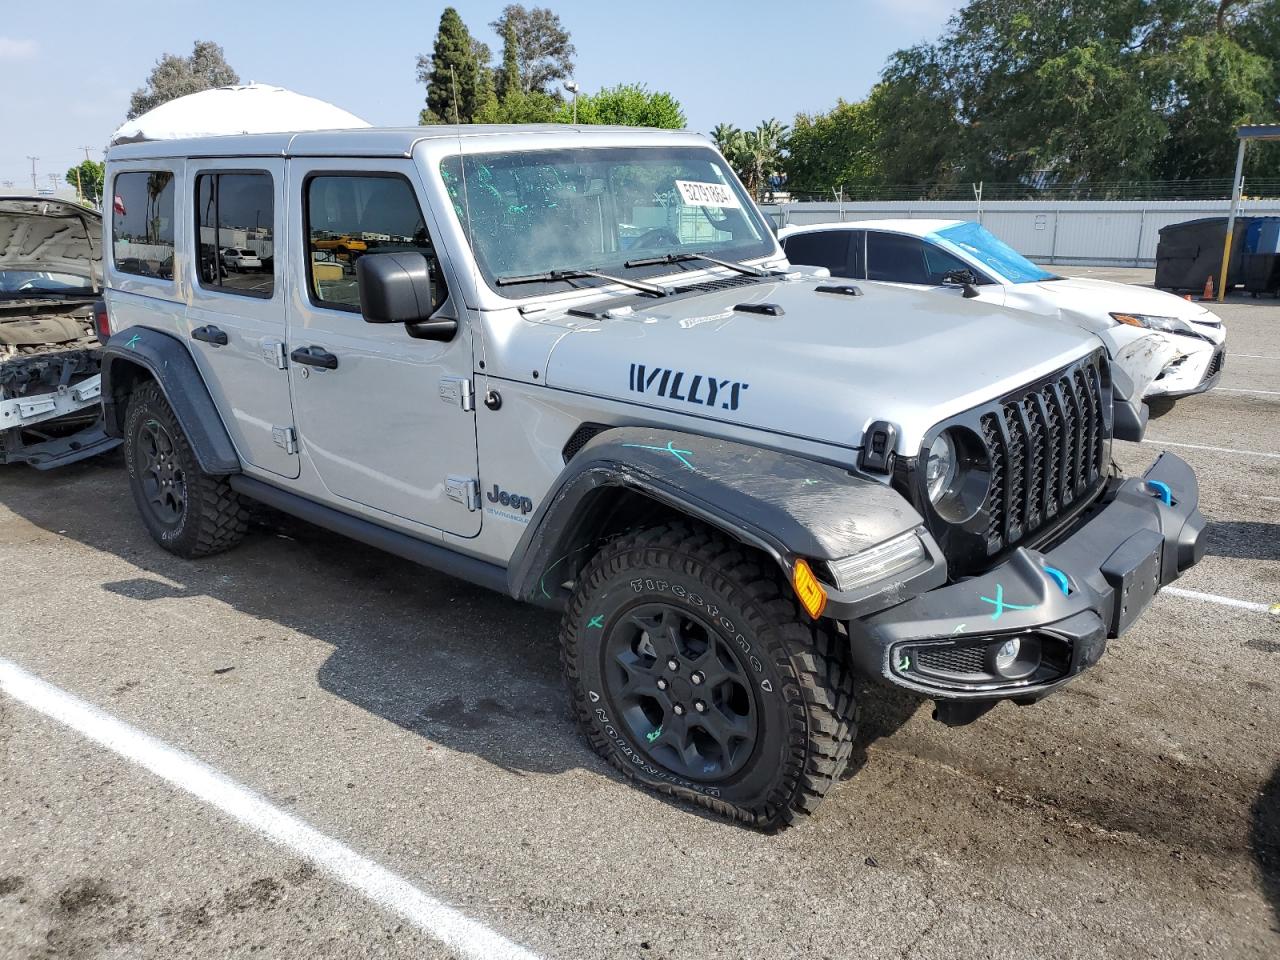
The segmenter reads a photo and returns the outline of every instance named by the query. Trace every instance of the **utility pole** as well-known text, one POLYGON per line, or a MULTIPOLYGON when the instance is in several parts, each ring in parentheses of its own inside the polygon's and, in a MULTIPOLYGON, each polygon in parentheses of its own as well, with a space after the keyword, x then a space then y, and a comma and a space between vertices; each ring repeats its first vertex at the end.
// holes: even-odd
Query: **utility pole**
POLYGON ((58 183, 61 178, 57 173, 51 173, 47 175, 51 183, 54 193, 56 193, 58 187, 58 183))
POLYGON ((85 151, 85 158, 86 162, 90 160, 89 152, 92 148, 90 146, 83 145, 79 148, 85 151))
POLYGON ((36 163, 40 158, 36 156, 26 156, 32 162, 32 174, 31 172, 32 180, 33 190, 38 190, 36 167, 36 163))

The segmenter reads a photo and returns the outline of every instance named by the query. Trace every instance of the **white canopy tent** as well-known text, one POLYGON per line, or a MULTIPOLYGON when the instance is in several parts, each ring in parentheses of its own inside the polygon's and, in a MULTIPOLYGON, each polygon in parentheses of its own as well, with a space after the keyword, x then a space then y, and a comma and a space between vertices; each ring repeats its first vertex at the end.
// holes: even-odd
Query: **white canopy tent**
POLYGON ((171 100, 125 123, 112 135, 111 144, 247 133, 269 133, 370 127, 368 122, 330 103, 275 86, 253 83, 212 89, 171 100))

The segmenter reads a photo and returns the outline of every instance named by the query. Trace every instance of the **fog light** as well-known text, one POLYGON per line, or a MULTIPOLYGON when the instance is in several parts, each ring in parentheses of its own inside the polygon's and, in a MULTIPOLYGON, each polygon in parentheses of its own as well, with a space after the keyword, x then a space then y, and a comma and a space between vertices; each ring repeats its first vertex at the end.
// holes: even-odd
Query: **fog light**
POLYGON ((1016 661, 1021 647, 1021 640, 1015 637, 1008 640, 997 650, 995 657, 995 665, 998 672, 1005 674, 1013 665, 1016 661))
POLYGON ((1036 636, 1021 636, 993 642, 987 648, 988 664, 991 671, 1004 679, 1019 680, 1029 677, 1040 668, 1042 657, 1041 644, 1036 636))

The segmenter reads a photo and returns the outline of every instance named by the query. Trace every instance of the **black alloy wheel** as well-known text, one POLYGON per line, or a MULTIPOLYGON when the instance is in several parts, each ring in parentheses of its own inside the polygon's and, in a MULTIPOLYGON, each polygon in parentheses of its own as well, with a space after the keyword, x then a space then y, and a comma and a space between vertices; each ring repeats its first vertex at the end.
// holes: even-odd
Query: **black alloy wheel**
POLYGON ((735 648, 700 616, 664 603, 644 603, 631 607, 605 627, 602 671, 610 704, 626 726, 634 741, 657 763, 679 775, 695 781, 715 781, 730 777, 741 770, 756 748, 758 708, 754 686, 735 648))

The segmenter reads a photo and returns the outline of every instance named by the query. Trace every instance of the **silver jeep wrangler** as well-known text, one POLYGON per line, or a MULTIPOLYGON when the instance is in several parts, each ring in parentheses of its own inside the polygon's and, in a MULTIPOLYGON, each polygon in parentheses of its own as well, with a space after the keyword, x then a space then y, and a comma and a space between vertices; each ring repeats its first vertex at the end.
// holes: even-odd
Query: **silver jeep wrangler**
POLYGON ((813 810, 847 763, 856 731, 855 674, 862 673, 936 701, 939 720, 964 724, 1004 699, 1027 705, 1083 672, 1205 548, 1196 479, 1180 458, 1163 453, 1141 478, 1121 479, 1110 461, 1121 395, 1099 342, 1077 328, 985 304, 790 269, 767 225, 720 155, 696 134, 607 128, 489 128, 476 126, 241 136, 118 146, 108 157, 112 217, 106 227, 106 299, 112 331, 101 366, 107 431, 124 440, 131 490, 145 524, 162 547, 188 558, 228 549, 247 534, 247 501, 258 501, 422 564, 564 613, 560 645, 572 701, 591 745, 628 777, 756 827, 777 828, 813 810), (249 251, 259 268, 230 271, 220 252, 249 251))

